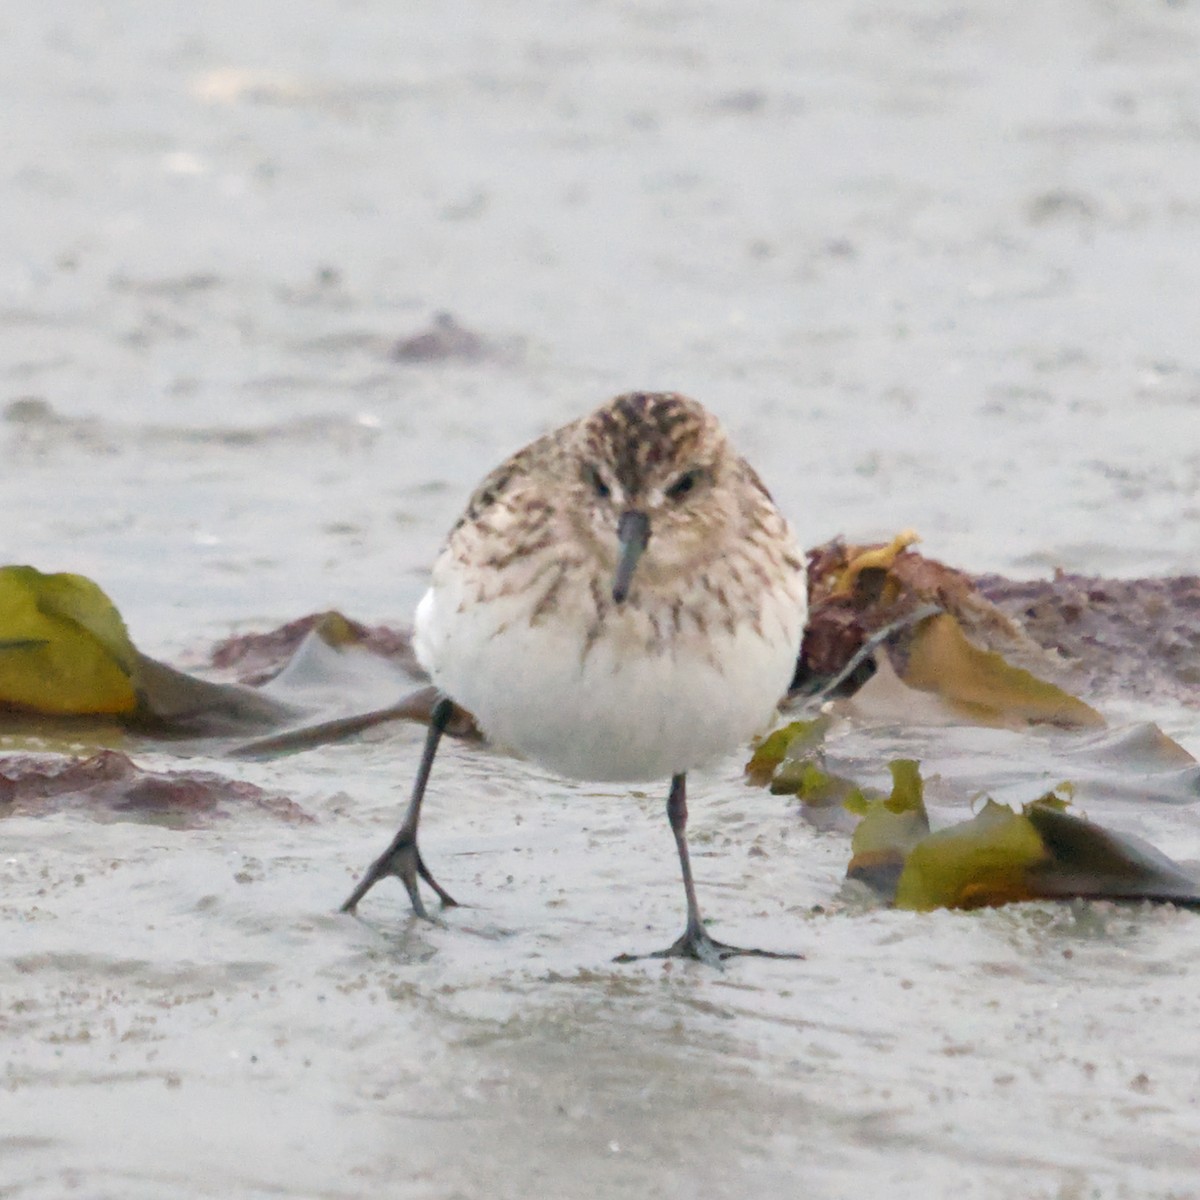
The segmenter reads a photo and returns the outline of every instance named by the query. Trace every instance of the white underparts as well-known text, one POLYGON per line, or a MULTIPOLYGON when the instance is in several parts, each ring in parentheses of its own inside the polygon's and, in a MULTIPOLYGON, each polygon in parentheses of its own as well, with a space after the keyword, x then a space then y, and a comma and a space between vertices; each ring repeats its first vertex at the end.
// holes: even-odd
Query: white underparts
MULTIPOLYGON (((689 770, 731 752, 769 724, 793 674, 805 617, 803 581, 792 577, 758 599, 758 620, 736 620, 731 631, 722 620, 683 623, 670 637, 655 637, 650 619, 634 603, 610 608, 598 627, 585 603, 563 603, 531 624, 534 597, 527 591, 480 600, 463 586, 466 566, 444 555, 416 614, 415 650, 437 687, 472 713, 490 740, 570 777, 602 781, 654 780, 689 770)), ((688 598, 713 612, 713 597, 688 598)))

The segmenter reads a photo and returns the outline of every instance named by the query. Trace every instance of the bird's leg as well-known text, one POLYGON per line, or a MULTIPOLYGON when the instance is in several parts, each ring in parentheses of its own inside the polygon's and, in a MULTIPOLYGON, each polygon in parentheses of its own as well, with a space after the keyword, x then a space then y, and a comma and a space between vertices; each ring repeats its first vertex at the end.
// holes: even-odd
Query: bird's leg
POLYGON ((417 846, 417 835, 422 801, 440 740, 453 712, 453 703, 443 696, 435 704, 431 712, 430 725, 412 794, 401 825, 389 846, 371 865, 357 887, 341 907, 341 911, 354 913, 357 905, 375 884, 388 875, 395 875, 400 878, 408 892, 414 914, 425 919, 430 919, 418 891, 418 875, 434 890, 445 907, 455 906, 457 902, 436 881, 425 864, 417 846))
POLYGON ((684 933, 668 948, 645 955, 620 955, 615 961, 633 961, 639 958, 691 958, 721 968, 725 959, 737 956, 751 956, 775 958, 802 958, 804 955, 733 946, 713 939, 706 930, 698 904, 686 838, 687 809, 686 790, 686 775, 682 773, 673 777, 667 802, 667 815, 677 846, 687 903, 687 921, 684 933))

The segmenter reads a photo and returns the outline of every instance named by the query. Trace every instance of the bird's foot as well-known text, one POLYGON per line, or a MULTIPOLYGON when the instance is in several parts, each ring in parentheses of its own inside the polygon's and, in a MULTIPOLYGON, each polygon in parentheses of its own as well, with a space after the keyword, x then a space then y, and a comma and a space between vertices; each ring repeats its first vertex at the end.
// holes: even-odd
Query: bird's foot
POLYGON ((702 924, 689 924, 683 934, 670 946, 663 950, 642 954, 622 954, 614 958, 615 962, 629 962, 652 958, 690 958, 720 969, 724 968, 724 961, 733 957, 760 957, 776 959, 804 959, 803 954, 742 947, 727 944, 712 938, 702 924))
POLYGON ((413 912, 418 917, 431 920, 419 892, 418 878, 423 879, 437 894, 444 908, 457 906, 457 902, 434 878, 423 861, 416 842, 415 836, 402 828, 386 851, 374 861, 350 896, 341 907, 342 912, 355 913, 358 904, 377 882, 392 874, 400 879, 408 892, 413 912))

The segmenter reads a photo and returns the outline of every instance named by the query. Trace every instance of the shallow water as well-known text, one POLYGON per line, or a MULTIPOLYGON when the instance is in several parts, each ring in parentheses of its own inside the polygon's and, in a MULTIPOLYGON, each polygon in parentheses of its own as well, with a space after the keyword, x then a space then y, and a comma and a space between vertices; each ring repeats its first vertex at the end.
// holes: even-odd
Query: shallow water
MULTIPOLYGON (((1196 572, 1200 533, 1200 295, 1188 247, 1200 226, 1195 9, 1124 4, 828 4, 509 6, 362 3, 339 9, 209 2, 190 9, 45 5, 2 23, 0 79, 7 115, 0 288, 0 497, 7 560, 89 573, 117 600, 141 649, 186 665, 224 634, 335 606, 361 619, 405 620, 442 534, 476 478, 528 438, 628 387, 678 387, 712 405, 810 544, 919 529, 928 552, 956 566, 1014 574, 1196 572), (389 348, 448 310, 495 349, 481 361, 395 362, 389 348)), ((300 827, 257 812, 186 831, 70 813, 1 823, 0 1194, 16 1196, 699 1196, 1185 1197, 1197 1195, 1196 916, 1167 909, 1038 904, 974 914, 880 912, 841 884, 849 844, 740 780, 736 759, 695 781, 692 826, 701 895, 718 936, 804 951, 806 962, 737 961, 721 975, 690 965, 609 961, 671 940, 683 915, 662 795, 570 784, 475 747, 449 746, 429 796, 425 855, 464 906, 435 928, 409 921, 399 886, 380 886, 354 922, 335 908, 393 829, 422 735, 407 729, 269 764, 205 764, 285 792, 318 820, 300 827)), ((1198 710, 1114 701, 1109 741, 848 723, 830 741, 835 766, 882 784, 890 756, 921 757, 937 817, 959 816, 979 789, 1014 803, 1074 777, 1086 812, 1185 861, 1200 860, 1195 791, 1158 761, 1138 759, 1136 722, 1154 721, 1200 756, 1198 710)))

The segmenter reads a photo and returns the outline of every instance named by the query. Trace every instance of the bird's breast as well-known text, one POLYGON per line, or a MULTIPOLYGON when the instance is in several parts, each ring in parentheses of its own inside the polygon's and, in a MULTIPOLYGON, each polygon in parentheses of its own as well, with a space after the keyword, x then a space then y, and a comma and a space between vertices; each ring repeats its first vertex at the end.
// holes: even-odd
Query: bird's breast
POLYGON ((567 776, 596 780, 651 780, 688 770, 733 750, 767 725, 793 674, 803 621, 803 598, 789 588, 768 596, 753 619, 729 620, 706 600, 699 608, 668 597, 656 605, 631 601, 617 606, 597 586, 547 579, 553 603, 544 603, 542 593, 481 595, 443 571, 418 607, 414 648, 439 688, 474 715, 489 739, 567 776))

